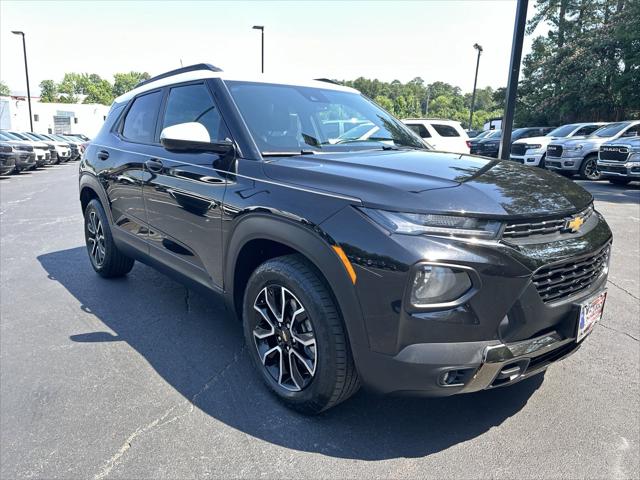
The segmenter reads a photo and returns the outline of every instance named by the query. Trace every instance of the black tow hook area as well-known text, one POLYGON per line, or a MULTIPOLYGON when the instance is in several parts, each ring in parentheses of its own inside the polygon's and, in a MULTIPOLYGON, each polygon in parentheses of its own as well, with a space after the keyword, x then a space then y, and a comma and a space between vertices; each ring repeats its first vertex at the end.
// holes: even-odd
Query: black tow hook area
POLYGON ((524 374, 529 364, 530 360, 528 359, 523 359, 516 362, 510 363, 504 366, 500 371, 494 380, 491 385, 493 387, 505 384, 515 380, 519 377, 524 374))

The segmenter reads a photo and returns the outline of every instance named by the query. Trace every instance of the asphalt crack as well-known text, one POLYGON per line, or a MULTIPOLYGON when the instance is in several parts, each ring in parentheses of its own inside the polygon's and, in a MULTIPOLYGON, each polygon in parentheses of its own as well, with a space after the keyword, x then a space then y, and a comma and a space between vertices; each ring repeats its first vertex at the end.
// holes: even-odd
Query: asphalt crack
POLYGON ((190 313, 191 311, 190 300, 190 294, 189 289, 185 287, 185 296, 184 298, 185 306, 187 313, 190 313))
POLYGON ((633 340, 637 342, 639 342, 640 340, 627 332, 622 331, 601 322, 598 324, 605 328, 610 330, 627 336, 633 340))
POLYGON ((637 300, 640 300, 638 297, 624 288, 618 285, 611 280, 607 278, 607 282, 612 284, 613 285, 617 288, 628 294, 628 295, 637 300))
MULTIPOLYGON (((132 446, 133 442, 141 436, 152 430, 175 422, 189 415, 195 410, 195 406, 198 398, 211 388, 211 386, 229 370, 233 365, 239 361, 245 350, 244 344, 234 355, 230 361, 219 371, 207 380, 199 390, 189 399, 187 399, 179 405, 175 405, 166 410, 163 414, 146 425, 138 428, 131 434, 127 438, 122 445, 105 463, 101 470, 94 476, 94 480, 101 480, 107 477, 116 466, 121 463, 123 457, 132 446), (168 418, 176 409, 189 405, 186 411, 182 413, 168 418)), ((188 299, 188 292, 186 299, 188 299)))

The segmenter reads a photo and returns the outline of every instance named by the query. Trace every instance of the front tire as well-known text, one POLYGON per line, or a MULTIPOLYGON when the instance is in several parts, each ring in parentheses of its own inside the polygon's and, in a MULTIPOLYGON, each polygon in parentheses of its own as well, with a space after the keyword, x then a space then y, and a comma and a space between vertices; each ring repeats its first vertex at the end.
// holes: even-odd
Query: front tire
POLYGON ((107 217, 101 204, 97 199, 93 199, 88 204, 85 210, 85 238, 87 249, 92 267, 101 277, 110 278, 124 276, 133 268, 134 260, 122 253, 114 243, 107 217))
POLYGON ((542 169, 546 169, 546 154, 543 154, 540 161, 538 165, 538 167, 542 169))
POLYGON ((317 414, 347 399, 357 391, 360 384, 343 323, 330 290, 315 268, 302 255, 289 255, 269 260, 259 266, 252 274, 245 290, 243 305, 243 323, 246 344, 255 365, 265 383, 276 396, 289 407, 306 414, 317 414))
POLYGON ((597 167, 597 155, 588 155, 583 161, 580 167, 579 171, 579 175, 581 179, 586 180, 591 180, 593 181, 601 179, 601 174, 597 167))

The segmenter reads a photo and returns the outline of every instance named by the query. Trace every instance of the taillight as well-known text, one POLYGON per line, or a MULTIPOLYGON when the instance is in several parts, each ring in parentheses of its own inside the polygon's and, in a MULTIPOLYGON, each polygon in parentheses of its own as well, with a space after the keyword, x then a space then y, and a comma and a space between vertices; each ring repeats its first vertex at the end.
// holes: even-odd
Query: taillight
POLYGON ((470 140, 466 140, 466 144, 469 149, 471 146, 471 142, 470 140))

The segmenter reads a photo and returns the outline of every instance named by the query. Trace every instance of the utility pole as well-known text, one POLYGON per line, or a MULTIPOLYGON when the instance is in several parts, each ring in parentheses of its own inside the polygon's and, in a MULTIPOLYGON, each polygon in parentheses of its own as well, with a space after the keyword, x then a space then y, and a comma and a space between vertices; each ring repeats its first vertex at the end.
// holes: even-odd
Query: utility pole
POLYGON ((480 56, 483 50, 482 46, 476 43, 472 47, 477 50, 477 62, 476 66, 474 83, 471 103, 468 130, 472 130, 472 123, 474 110, 476 91, 477 81, 479 66, 480 56))
POLYGON ((257 25, 252 27, 253 29, 260 30, 261 32, 261 73, 264 73, 264 26, 259 26, 257 25))
POLYGON ((13 34, 20 35, 22 36, 23 49, 25 69, 26 80, 27 88, 27 95, 29 115, 30 131, 33 131, 33 120, 31 104, 30 86, 29 83, 28 66, 26 48, 25 36, 24 32, 20 31, 12 31, 13 34))
POLYGON ((517 91, 524 36, 525 32, 528 3, 528 0, 518 0, 517 4, 511 54, 509 74, 506 95, 506 100, 505 111, 502 122, 502 134, 498 157, 501 159, 509 159, 515 109, 515 103, 517 91))

